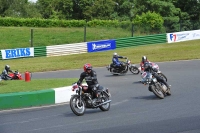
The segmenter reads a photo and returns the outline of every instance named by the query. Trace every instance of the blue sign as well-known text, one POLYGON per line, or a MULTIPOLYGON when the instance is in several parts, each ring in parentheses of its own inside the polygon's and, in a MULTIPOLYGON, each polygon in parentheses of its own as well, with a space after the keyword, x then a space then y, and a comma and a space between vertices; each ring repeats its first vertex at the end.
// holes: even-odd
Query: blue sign
POLYGON ((88 52, 96 52, 100 51, 113 50, 116 48, 116 44, 115 40, 103 40, 101 41, 91 42, 87 42, 87 46, 88 52))
POLYGON ((34 56, 34 49, 32 48, 18 48, 16 49, 11 49, 1 50, 2 54, 2 59, 9 59, 14 58, 27 57, 34 56))

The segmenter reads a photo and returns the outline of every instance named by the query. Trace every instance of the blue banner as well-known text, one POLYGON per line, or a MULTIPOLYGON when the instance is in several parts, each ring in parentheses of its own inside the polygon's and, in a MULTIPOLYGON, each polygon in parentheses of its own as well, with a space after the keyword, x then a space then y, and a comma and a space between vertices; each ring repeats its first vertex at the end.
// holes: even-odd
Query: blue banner
POLYGON ((116 48, 116 44, 115 40, 103 40, 101 41, 91 42, 87 42, 87 46, 88 52, 96 52, 100 51, 113 50, 116 48))
POLYGON ((1 50, 2 55, 2 59, 10 59, 14 58, 29 57, 34 56, 34 48, 19 48, 15 49, 9 49, 1 50))

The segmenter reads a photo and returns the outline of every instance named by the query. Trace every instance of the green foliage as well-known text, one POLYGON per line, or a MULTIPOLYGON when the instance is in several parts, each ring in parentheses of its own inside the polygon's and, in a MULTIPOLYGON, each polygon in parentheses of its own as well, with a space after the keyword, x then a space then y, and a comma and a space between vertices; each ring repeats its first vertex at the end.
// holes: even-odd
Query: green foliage
POLYGON ((29 18, 26 19, 22 18, 17 18, 3 17, 5 18, 0 17, 0 26, 15 26, 20 27, 18 26, 33 27, 82 27, 87 23, 83 20, 66 20, 50 19, 45 19, 29 18))
POLYGON ((142 13, 142 15, 141 16, 137 15, 136 14, 136 18, 134 20, 134 24, 140 27, 141 29, 142 27, 144 31, 151 31, 149 32, 156 31, 160 31, 160 30, 162 27, 164 22, 162 17, 158 14, 157 13, 148 11, 147 13, 142 13))

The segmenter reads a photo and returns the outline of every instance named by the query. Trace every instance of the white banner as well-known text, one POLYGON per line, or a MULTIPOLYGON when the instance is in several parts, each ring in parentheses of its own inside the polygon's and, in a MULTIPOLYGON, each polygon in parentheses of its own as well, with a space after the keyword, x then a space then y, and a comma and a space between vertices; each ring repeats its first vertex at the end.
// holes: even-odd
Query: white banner
POLYGON ((2 55, 2 59, 10 59, 14 58, 29 57, 34 56, 34 48, 18 48, 14 49, 11 49, 1 50, 2 55))
POLYGON ((167 34, 168 43, 178 42, 191 40, 200 39, 200 30, 195 30, 191 31, 186 31, 182 32, 168 33, 167 34))

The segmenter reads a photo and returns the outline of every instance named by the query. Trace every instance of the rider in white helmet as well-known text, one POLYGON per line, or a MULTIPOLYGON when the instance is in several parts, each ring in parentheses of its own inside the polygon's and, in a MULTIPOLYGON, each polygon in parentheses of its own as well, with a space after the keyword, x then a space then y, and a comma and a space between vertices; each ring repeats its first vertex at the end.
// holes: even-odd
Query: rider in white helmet
POLYGON ((113 54, 113 58, 112 59, 113 65, 117 67, 118 68, 120 68, 121 64, 121 63, 118 59, 118 58, 122 58, 127 59, 127 57, 119 56, 116 52, 114 53, 113 54))

